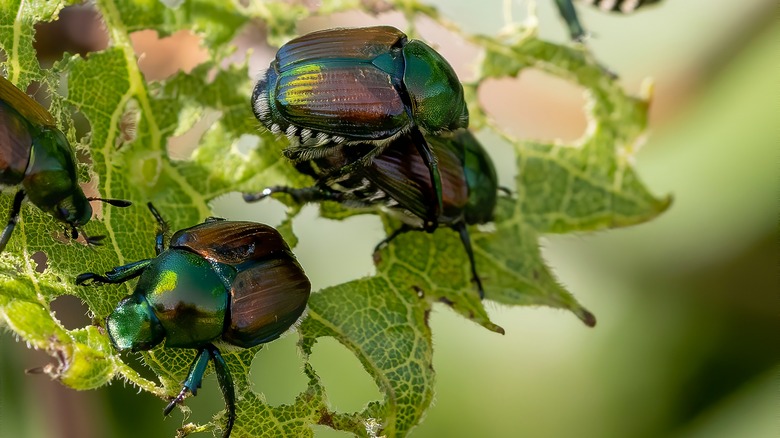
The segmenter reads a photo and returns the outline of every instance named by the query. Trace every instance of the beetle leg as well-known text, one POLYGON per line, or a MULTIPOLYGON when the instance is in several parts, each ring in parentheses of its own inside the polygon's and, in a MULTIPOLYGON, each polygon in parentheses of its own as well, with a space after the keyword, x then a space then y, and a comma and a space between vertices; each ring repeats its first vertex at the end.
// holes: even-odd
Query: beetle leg
POLYGON ((155 218, 159 225, 158 230, 156 237, 156 246, 155 244, 156 255, 158 255, 164 250, 165 246, 164 237, 167 232, 169 228, 167 223, 156 209, 151 202, 147 202, 147 206, 155 218))
POLYGON ((114 199, 94 197, 88 197, 87 200, 91 202, 92 201, 98 201, 109 204, 113 206, 120 207, 128 207, 132 205, 130 201, 119 199, 114 199))
POLYGON ((429 221, 425 221, 424 227, 427 231, 431 231, 437 228, 438 224, 438 218, 443 209, 442 190, 442 186, 441 177, 438 166, 438 160, 431 148, 418 128, 413 127, 410 133, 414 141, 414 143, 423 161, 428 168, 430 172, 434 197, 437 200, 431 208, 430 217, 435 219, 429 221))
POLYGON ((260 192, 254 193, 244 193, 243 197, 246 202, 257 202, 276 193, 285 193, 290 195, 296 203, 302 204, 302 203, 323 201, 328 200, 338 200, 337 194, 321 188, 317 186, 313 186, 299 189, 286 186, 273 186, 267 188, 260 192))
POLYGON ((459 225, 452 227, 459 233, 461 240, 470 262, 472 277, 472 281, 476 282, 480 299, 484 299, 484 291, 481 280, 477 272, 476 267, 475 260, 469 234, 465 223, 461 222, 459 225))
POLYGON ((202 347, 198 352, 190 367, 186 380, 184 381, 182 389, 177 396, 172 399, 163 411, 164 416, 168 416, 175 406, 181 403, 185 397, 187 392, 191 392, 194 396, 197 393, 197 389, 201 387, 202 381, 208 362, 212 358, 211 351, 206 347, 202 347))
POLYGON ((235 395, 233 380, 226 363, 216 347, 209 343, 206 347, 209 351, 212 358, 218 382, 226 404, 227 419, 223 434, 223 438, 228 438, 232 429, 236 418, 235 395))
POLYGON ((91 273, 83 273, 77 276, 76 281, 76 285, 83 285, 89 282, 99 283, 118 284, 140 276, 144 269, 151 263, 153 259, 147 259, 116 267, 102 275, 91 273))
POLYGON ((561 16, 565 21, 569 29, 570 37, 577 42, 582 42, 587 38, 587 34, 583 28, 579 20, 575 9, 571 0, 556 0, 557 7, 561 16))
POLYGON ((22 202, 27 194, 21 188, 16 194, 13 201, 10 217, 6 226, 3 230, 2 235, 0 235, 0 252, 3 251, 9 240, 19 218, 22 202))
POLYGON ((400 235, 405 233, 414 229, 414 228, 407 224, 403 224, 403 225, 394 231, 388 236, 377 244, 374 249, 374 257, 376 260, 376 255, 380 250, 384 248, 393 240, 400 235))
POLYGON ((351 159, 349 163, 343 166, 341 166, 322 176, 319 181, 338 181, 342 176, 351 174, 357 170, 371 165, 374 158, 383 152, 390 143, 385 143, 387 144, 374 146, 371 150, 365 153, 358 158, 351 159))

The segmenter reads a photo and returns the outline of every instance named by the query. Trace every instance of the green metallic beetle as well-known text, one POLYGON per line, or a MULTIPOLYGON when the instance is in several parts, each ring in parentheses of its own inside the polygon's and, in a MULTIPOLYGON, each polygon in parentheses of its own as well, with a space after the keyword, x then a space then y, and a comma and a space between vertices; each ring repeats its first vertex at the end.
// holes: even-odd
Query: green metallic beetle
MULTIPOLYGON (((36 206, 70 227, 72 239, 78 238, 77 227, 83 226, 91 219, 92 211, 89 201, 98 200, 116 206, 125 207, 131 204, 127 201, 86 197, 78 183, 75 156, 64 134, 56 127, 54 119, 48 111, 5 78, 0 75, 0 185, 21 185, 13 200, 10 218, 0 237, 0 253, 4 250, 19 219, 22 202, 26 196, 36 206)), ((88 243, 97 244, 105 236, 84 236, 88 243)))
POLYGON ((165 347, 197 349, 197 353, 179 394, 164 409, 165 416, 191 391, 194 396, 201 384, 208 362, 212 360, 221 390, 226 401, 227 417, 223 437, 228 438, 236 418, 234 384, 226 363, 214 343, 218 341, 243 348, 247 348, 274 340, 291 327, 301 316, 306 306, 311 288, 310 282, 280 234, 271 226, 250 222, 238 222, 209 218, 204 223, 176 232, 165 249, 164 238, 167 226, 150 202, 149 207, 160 226, 156 239, 156 257, 117 267, 103 275, 85 273, 78 276, 75 283, 121 283, 140 276, 133 294, 123 299, 105 321, 110 339, 119 351, 137 351, 148 350, 165 341, 165 347))
MULTIPOLYGON (((399 30, 388 25, 362 28, 339 28, 314 32, 292 40, 279 49, 274 60, 256 84, 251 101, 254 114, 272 133, 287 135, 292 145, 285 150, 285 155, 294 162, 307 161, 330 153, 329 149, 341 143, 368 148, 367 159, 378 154, 397 136, 412 136, 414 145, 429 170, 429 177, 436 190, 434 208, 442 209, 441 184, 435 156, 424 136, 468 127, 468 112, 462 87, 453 69, 441 55, 421 41, 409 39, 399 30)), ((346 163, 341 173, 348 173, 362 163, 346 163)))
POLYGON ((382 206, 397 213, 404 224, 376 246, 375 252, 401 234, 411 230, 425 228, 426 223, 433 222, 447 226, 458 232, 470 262, 473 280, 477 286, 480 297, 484 298, 484 289, 477 271, 467 225, 492 222, 499 189, 494 165, 488 154, 469 130, 463 129, 450 133, 427 137, 427 141, 438 157, 442 181, 443 209, 432 219, 429 206, 435 202, 435 194, 423 159, 417 151, 413 138, 408 135, 398 136, 378 155, 365 165, 346 175, 337 171, 348 163, 364 160, 365 148, 336 147, 332 153, 320 158, 298 163, 296 167, 299 171, 317 179, 315 186, 299 189, 282 186, 270 187, 258 193, 246 193, 243 198, 248 202, 258 201, 276 193, 288 193, 298 202, 316 202, 330 200, 352 207, 382 206))
MULTIPOLYGON (((587 38, 588 34, 583 28, 579 20, 575 9, 572 0, 555 0, 560 14, 564 19, 569 29, 570 35, 573 40, 582 42, 587 38)), ((633 12, 637 9, 644 6, 660 2, 662 0, 582 0, 583 2, 597 7, 604 11, 617 12, 627 14, 633 12)))

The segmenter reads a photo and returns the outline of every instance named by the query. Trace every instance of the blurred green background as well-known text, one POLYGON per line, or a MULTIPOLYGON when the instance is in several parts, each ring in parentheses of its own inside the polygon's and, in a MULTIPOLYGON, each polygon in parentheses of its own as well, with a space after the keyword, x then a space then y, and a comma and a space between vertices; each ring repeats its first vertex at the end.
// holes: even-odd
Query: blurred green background
MULTIPOLYGON (((490 333, 437 304, 431 317, 437 376, 436 401, 412 437, 526 436, 531 437, 780 437, 780 300, 778 246, 778 208, 780 27, 776 1, 713 2, 709 0, 667 0, 632 16, 609 15, 580 4, 580 17, 593 36, 588 43, 599 60, 618 74, 629 92, 639 93, 644 78, 655 79, 650 135, 635 161, 640 175, 655 194, 675 196, 673 207, 655 221, 635 227, 589 235, 548 236, 543 242, 544 254, 561 281, 600 321, 590 330, 566 312, 542 308, 508 308, 486 303, 492 319, 507 330, 505 336, 490 333)), ((117 382, 99 391, 75 392, 41 375, 25 375, 24 370, 45 365, 50 357, 28 349, 5 332, 0 338, 0 437, 170 437, 181 423, 181 412, 162 420, 163 401, 117 382)), ((576 139, 585 128, 582 89, 529 70, 516 79, 485 83, 479 99, 491 115, 519 138, 576 139)), ((318 219, 316 207, 308 206, 294 224, 301 242, 296 251, 317 289, 372 273, 371 250, 383 233, 377 217, 350 217, 346 224, 318 219), (341 261, 341 271, 328 261, 330 246, 340 244, 351 257, 341 261)), ((336 408, 352 411, 381 395, 354 357, 335 341, 323 340, 316 345, 312 359, 336 408)), ((262 349, 252 368, 253 381, 271 404, 289 403, 305 386, 294 332, 262 349)), ((60 57, 63 43, 70 52, 95 50, 105 43, 102 33, 86 36, 84 22, 95 22, 87 7, 65 9, 59 22, 40 27, 38 43, 43 62, 60 57)), ((197 37, 182 35, 162 40, 140 33, 134 41, 147 78, 165 78, 172 63, 186 69, 198 62, 197 37)), ((506 24, 503 12, 510 6, 517 21, 525 20, 526 2, 435 1, 444 14, 470 32, 495 33, 506 24)), ((477 51, 427 22, 419 22, 421 35, 439 46, 461 77, 468 80, 477 51)), ((279 223, 285 210, 276 202, 247 206, 232 196, 216 200, 216 211, 225 217, 279 223)), ((404 28, 402 16, 390 12, 373 19, 355 13, 301 21, 300 32, 339 25, 393 24, 404 28)), ((194 420, 205 421, 224 406, 212 375, 197 397, 187 399, 194 420)), ((537 8, 541 37, 564 43, 568 35, 549 0, 539 0, 537 8)), ((254 73, 268 63, 273 51, 262 45, 258 29, 249 29, 236 41, 240 48, 255 47, 249 65, 254 73)), ((70 328, 90 323, 77 299, 68 296, 54 303, 60 318, 70 328)), ((513 176, 509 148, 482 135, 498 166, 502 183, 509 185, 513 176)), ((315 431, 317 437, 348 436, 319 426, 315 431)))

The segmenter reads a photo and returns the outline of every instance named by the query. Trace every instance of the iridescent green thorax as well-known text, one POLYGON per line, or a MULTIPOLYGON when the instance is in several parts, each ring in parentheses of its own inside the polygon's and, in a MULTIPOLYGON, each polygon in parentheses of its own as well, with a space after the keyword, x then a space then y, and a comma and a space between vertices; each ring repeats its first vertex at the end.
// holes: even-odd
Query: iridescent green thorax
POLYGON ((412 40, 404 46, 403 51, 405 66, 403 83, 411 99, 412 109, 416 122, 429 133, 436 133, 443 130, 452 130, 468 127, 468 111, 463 94, 463 89, 453 69, 442 56, 421 41, 412 40))
POLYGON ((90 220, 92 213, 92 209, 78 183, 76 167, 73 153, 63 133, 54 127, 44 127, 33 137, 30 158, 23 185, 31 202, 43 210, 53 215, 56 219, 74 226, 81 226, 90 220))
MULTIPOLYGON (((136 294, 144 293, 165 332, 166 346, 173 347, 192 347, 204 344, 220 337, 223 331, 228 303, 228 295, 226 291, 233 279, 219 275, 212 264, 199 255, 185 250, 169 249, 160 254, 142 274, 136 286, 136 294)), ((220 275, 232 270, 223 266, 220 275)))

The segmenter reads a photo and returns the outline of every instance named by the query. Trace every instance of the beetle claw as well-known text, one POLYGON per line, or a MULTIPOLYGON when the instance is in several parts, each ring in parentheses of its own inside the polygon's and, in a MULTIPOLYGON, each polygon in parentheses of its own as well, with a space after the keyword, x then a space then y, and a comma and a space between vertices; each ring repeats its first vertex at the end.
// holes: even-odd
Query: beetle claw
POLYGON ((256 202, 264 199, 269 196, 273 193, 271 189, 267 188, 262 191, 254 193, 243 193, 243 197, 244 201, 249 203, 252 202, 256 202))
POLYGON ((83 285, 95 282, 96 277, 100 277, 96 274, 92 273, 83 273, 78 275, 75 281, 76 285, 83 285))
POLYGON ((175 398, 173 398, 165 408, 163 412, 164 416, 168 416, 176 405, 182 403, 189 389, 185 386, 175 398))

